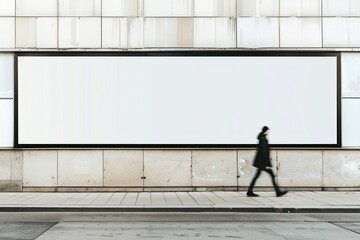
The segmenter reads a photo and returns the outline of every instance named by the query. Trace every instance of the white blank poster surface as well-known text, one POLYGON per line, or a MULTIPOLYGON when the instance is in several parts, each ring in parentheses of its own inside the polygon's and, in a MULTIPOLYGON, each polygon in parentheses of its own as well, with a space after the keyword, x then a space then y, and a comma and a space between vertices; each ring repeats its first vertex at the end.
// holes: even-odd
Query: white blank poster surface
POLYGON ((116 57, 84 56, 72 57, 56 56, 41 57, 19 56, 18 61, 18 144, 255 144, 257 135, 263 126, 267 124, 271 128, 270 144, 337 144, 337 82, 336 57, 286 57, 282 56, 270 57, 116 57))

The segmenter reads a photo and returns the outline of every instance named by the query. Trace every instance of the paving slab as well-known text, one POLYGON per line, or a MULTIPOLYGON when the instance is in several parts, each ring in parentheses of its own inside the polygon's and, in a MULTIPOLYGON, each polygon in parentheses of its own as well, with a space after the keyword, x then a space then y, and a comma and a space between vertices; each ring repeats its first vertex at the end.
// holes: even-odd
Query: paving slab
POLYGON ((360 194, 357 192, 325 192, 319 191, 295 192, 291 192, 281 198, 274 196, 274 192, 259 192, 260 197, 254 197, 250 198, 246 196, 245 192, 223 192, 217 191, 215 192, 91 192, 87 193, 81 192, 65 193, 67 192, 45 193, 0 193, 0 212, 58 212, 64 211, 69 212, 99 212, 103 211, 108 212, 138 212, 142 211, 147 212, 211 212, 275 212, 322 213, 334 213, 338 212, 351 213, 360 213, 360 194))
POLYGON ((14 239, 23 240, 34 240, 57 223, 45 222, 0 222, 0 239, 3 240, 16 240, 14 239))
POLYGON ((334 225, 338 226, 351 231, 356 233, 360 234, 360 222, 333 222, 334 225))
POLYGON ((37 240, 60 239, 95 240, 110 239, 108 238, 133 240, 142 239, 201 239, 246 239, 269 240, 282 240, 286 239, 293 240, 333 240, 338 239, 355 240, 359 240, 359 234, 345 229, 336 225, 324 222, 311 223, 307 222, 240 222, 238 223, 228 222, 134 222, 128 223, 124 222, 61 222, 40 236, 37 240))

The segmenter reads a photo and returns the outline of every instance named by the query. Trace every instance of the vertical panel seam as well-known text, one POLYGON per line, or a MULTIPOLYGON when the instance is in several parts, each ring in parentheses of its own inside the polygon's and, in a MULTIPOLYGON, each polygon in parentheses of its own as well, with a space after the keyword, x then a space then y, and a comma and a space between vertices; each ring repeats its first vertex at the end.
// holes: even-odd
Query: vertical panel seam
POLYGON ((60 48, 60 44, 59 43, 60 39, 58 38, 60 38, 59 23, 60 20, 59 15, 59 10, 60 6, 58 5, 60 5, 59 0, 57 0, 57 46, 58 50, 60 48))
POLYGON ((280 7, 281 3, 281 0, 279 0, 279 4, 278 9, 279 13, 278 11, 278 18, 277 16, 278 22, 278 47, 280 50, 281 44, 281 28, 280 26, 281 22, 280 13, 281 5, 280 7))
POLYGON ((276 158, 275 157, 276 161, 275 165, 276 167, 275 166, 276 173, 276 181, 278 185, 279 183, 279 177, 280 167, 278 154, 278 150, 275 150, 276 158))
POLYGON ((100 18, 101 22, 99 23, 101 23, 100 28, 101 29, 100 34, 101 35, 100 38, 100 47, 102 50, 103 46, 103 8, 102 10, 103 5, 103 1, 101 0, 100 0, 101 5, 100 8, 100 18))
POLYGON ((237 25, 238 19, 238 0, 236 0, 235 5, 235 42, 236 40, 235 45, 236 50, 238 47, 238 23, 237 25))
POLYGON ((193 149, 191 149, 190 152, 191 161, 190 170, 190 175, 191 173, 190 178, 190 184, 193 189, 193 149))
POLYGON ((321 173, 322 177, 321 175, 322 183, 321 181, 322 186, 320 187, 324 188, 324 150, 322 150, 321 152, 322 154, 322 158, 321 156, 322 162, 322 171, 321 173))
POLYGON ((104 176, 104 170, 105 172, 104 163, 104 149, 101 150, 102 154, 102 186, 103 188, 105 186, 104 181, 105 183, 104 176))
POLYGON ((56 150, 56 156, 57 154, 56 161, 57 165, 56 170, 56 175, 57 173, 56 180, 56 185, 58 188, 59 184, 59 150, 56 150))
POLYGON ((191 0, 192 2, 192 9, 191 13, 192 11, 191 15, 192 13, 192 18, 195 18, 195 2, 194 4, 195 0, 191 0))
POLYGON ((13 180, 13 170, 12 172, 13 168, 13 153, 11 150, 10 155, 10 181, 13 180))
POLYGON ((17 0, 13 1, 15 2, 15 20, 14 24, 15 22, 14 31, 14 44, 15 50, 17 46, 16 42, 17 34, 16 35, 17 29, 17 0))
POLYGON ((324 36, 323 38, 324 34, 324 30, 323 27, 324 23, 323 12, 323 0, 320 0, 320 6, 321 10, 320 8, 321 12, 320 14, 321 22, 321 48, 325 47, 324 46, 324 36))
POLYGON ((21 169, 22 167, 21 172, 21 179, 20 179, 22 183, 21 182, 23 188, 24 182, 23 184, 24 180, 24 152, 25 151, 21 150, 21 169))
POLYGON ((236 153, 236 167, 237 171, 236 176, 236 181, 237 191, 239 191, 239 175, 240 177, 239 172, 239 155, 238 157, 239 153, 239 151, 237 148, 236 153))
POLYGON ((192 3, 191 19, 192 17, 192 39, 193 37, 192 44, 192 48, 195 48, 195 19, 194 12, 195 12, 194 10, 195 6, 194 1, 196 0, 190 0, 192 1, 191 5, 192 3))
POLYGON ((140 1, 141 5, 141 11, 140 16, 142 20, 142 49, 145 49, 145 20, 144 15, 145 17, 144 12, 145 11, 144 4, 144 0, 137 0, 140 1))
POLYGON ((145 177, 144 179, 145 175, 145 149, 142 150, 143 154, 143 160, 142 158, 143 162, 142 177, 143 192, 144 190, 145 192, 145 177))

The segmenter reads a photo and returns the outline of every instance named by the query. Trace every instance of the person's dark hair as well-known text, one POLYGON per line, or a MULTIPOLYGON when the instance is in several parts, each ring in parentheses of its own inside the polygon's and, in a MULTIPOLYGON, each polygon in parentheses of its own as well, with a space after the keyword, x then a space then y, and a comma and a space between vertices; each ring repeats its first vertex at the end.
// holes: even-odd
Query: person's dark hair
POLYGON ((268 130, 270 129, 266 126, 265 125, 262 129, 262 133, 264 133, 268 130))

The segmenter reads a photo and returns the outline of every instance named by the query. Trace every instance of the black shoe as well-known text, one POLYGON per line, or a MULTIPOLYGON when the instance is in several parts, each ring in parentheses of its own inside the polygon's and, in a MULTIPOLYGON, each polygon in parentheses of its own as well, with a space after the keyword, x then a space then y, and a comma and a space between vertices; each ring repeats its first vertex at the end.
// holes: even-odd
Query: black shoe
POLYGON ((275 194, 277 195, 275 196, 280 197, 286 194, 287 193, 289 192, 287 191, 281 191, 275 194))
POLYGON ((260 195, 258 195, 253 192, 247 192, 247 196, 250 197, 257 197, 260 195))

